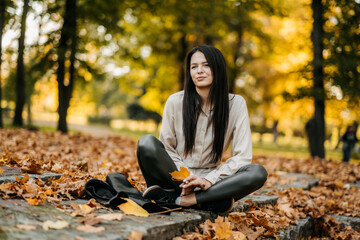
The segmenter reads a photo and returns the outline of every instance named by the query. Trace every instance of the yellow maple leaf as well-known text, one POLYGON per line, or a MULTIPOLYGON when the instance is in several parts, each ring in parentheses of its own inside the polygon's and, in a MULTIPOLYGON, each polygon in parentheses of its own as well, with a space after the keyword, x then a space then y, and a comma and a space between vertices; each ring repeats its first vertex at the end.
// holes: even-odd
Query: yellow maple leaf
POLYGON ((215 221, 215 237, 216 235, 217 239, 222 240, 228 239, 232 234, 232 232, 230 226, 230 222, 221 220, 221 217, 218 217, 215 221))
POLYGON ((180 171, 175 171, 170 173, 170 176, 171 174, 173 180, 176 181, 182 181, 189 176, 190 176, 190 173, 188 169, 184 167, 180 167, 180 171))
POLYGON ((148 217, 149 215, 149 213, 135 202, 133 200, 126 198, 121 198, 123 199, 127 201, 128 202, 123 203, 118 206, 126 215, 133 215, 143 217, 148 217))
POLYGON ((4 170, 3 168, 0 168, 0 174, 3 174, 4 170))

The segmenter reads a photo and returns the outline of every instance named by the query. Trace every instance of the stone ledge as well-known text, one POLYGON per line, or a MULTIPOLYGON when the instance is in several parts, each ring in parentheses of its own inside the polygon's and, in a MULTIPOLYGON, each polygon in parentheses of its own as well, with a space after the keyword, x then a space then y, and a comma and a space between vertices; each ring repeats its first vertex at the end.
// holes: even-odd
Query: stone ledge
MULTIPOLYGON (((34 178, 32 179, 39 178, 43 181, 46 181, 50 179, 51 178, 55 179, 55 180, 60 178, 63 175, 61 174, 49 172, 45 172, 44 174, 28 174, 29 176, 29 178, 34 178)), ((0 184, 5 183, 17 182, 16 181, 16 177, 19 177, 21 180, 24 176, 24 174, 18 174, 14 175, 8 175, 0 176, 0 184)))
POLYGON ((248 211, 250 206, 249 203, 245 202, 248 200, 250 200, 259 207, 264 205, 269 204, 275 205, 277 203, 278 197, 274 195, 251 195, 244 197, 245 198, 238 200, 240 201, 235 202, 234 206, 231 212, 244 212, 248 211))
POLYGON ((279 239, 282 240, 292 240, 303 239, 307 239, 311 237, 314 231, 315 224, 313 219, 310 217, 306 217, 308 218, 298 220, 297 223, 299 224, 295 225, 292 225, 285 229, 281 229, 278 234, 279 239))
POLYGON ((341 227, 345 227, 350 226, 355 230, 358 231, 360 231, 360 217, 354 217, 338 215, 328 215, 334 218, 337 221, 341 223, 341 227))
POLYGON ((282 176, 285 178, 293 178, 297 179, 291 182, 292 183, 282 184, 276 184, 272 187, 281 190, 283 190, 287 188, 301 188, 305 190, 309 190, 312 187, 318 185, 320 179, 318 178, 313 177, 312 175, 297 173, 287 173, 282 176))

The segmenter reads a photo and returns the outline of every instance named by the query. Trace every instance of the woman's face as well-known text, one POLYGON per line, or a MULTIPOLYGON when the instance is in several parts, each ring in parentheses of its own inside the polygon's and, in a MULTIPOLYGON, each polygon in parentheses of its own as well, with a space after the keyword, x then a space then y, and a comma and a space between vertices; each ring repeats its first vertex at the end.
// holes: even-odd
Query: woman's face
POLYGON ((196 87, 197 90, 201 90, 210 89, 211 85, 213 81, 213 74, 211 69, 203 53, 199 51, 197 51, 191 56, 190 65, 190 74, 193 82, 196 87))

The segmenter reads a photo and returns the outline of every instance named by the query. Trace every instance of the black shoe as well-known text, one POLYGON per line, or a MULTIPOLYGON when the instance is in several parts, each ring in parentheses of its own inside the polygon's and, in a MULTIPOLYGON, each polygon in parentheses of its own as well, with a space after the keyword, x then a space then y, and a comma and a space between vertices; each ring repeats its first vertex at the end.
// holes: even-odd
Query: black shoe
POLYGON ((232 208, 234 203, 234 199, 232 198, 227 198, 229 199, 224 199, 210 202, 199 204, 200 209, 213 212, 216 213, 226 213, 230 211, 231 211, 232 208))
POLYGON ((153 185, 145 190, 143 194, 143 197, 154 201, 159 204, 167 204, 174 205, 176 198, 180 195, 175 191, 169 191, 164 189, 157 185, 153 185))

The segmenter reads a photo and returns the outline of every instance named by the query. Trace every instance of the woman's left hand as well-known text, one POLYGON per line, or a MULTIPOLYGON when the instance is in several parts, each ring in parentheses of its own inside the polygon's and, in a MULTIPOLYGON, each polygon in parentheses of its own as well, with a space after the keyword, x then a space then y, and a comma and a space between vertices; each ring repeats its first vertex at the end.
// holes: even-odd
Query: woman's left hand
POLYGON ((208 188, 212 186, 212 183, 207 180, 196 175, 192 175, 183 180, 183 182, 180 186, 183 190, 181 195, 186 195, 193 191, 194 188, 199 187, 204 191, 208 189, 208 188))

